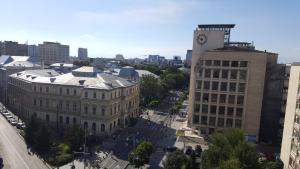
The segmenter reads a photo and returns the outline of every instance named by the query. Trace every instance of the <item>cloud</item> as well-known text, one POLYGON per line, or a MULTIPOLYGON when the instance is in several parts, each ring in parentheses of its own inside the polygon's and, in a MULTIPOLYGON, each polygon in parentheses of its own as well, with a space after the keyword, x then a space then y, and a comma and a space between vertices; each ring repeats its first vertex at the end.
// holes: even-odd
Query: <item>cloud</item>
POLYGON ((96 39, 96 37, 90 34, 84 34, 80 36, 81 39, 90 40, 96 39))
POLYGON ((117 25, 124 26, 124 24, 128 25, 155 24, 160 24, 178 21, 178 17, 180 17, 189 7, 194 6, 194 3, 180 3, 172 1, 166 3, 160 4, 156 6, 132 7, 131 9, 120 10, 116 11, 103 12, 87 11, 82 11, 77 14, 77 17, 82 20, 95 23, 112 24, 117 25))

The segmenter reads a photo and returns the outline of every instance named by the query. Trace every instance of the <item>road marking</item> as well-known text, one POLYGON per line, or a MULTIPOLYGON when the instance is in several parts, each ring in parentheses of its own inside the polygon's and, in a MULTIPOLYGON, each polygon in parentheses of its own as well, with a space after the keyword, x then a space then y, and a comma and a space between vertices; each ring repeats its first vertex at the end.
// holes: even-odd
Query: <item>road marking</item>
POLYGON ((11 143, 7 137, 3 132, 1 132, 4 137, 6 140, 14 150, 14 151, 20 160, 21 159, 21 161, 25 164, 26 168, 29 169, 28 165, 27 165, 23 159, 23 157, 22 159, 21 157, 19 153, 17 152, 15 148, 11 143))

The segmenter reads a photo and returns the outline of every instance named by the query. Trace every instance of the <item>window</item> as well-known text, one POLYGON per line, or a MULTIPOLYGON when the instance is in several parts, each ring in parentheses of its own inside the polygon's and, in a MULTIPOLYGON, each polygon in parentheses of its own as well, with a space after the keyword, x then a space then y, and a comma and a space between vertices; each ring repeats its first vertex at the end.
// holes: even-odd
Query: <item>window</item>
POLYGON ((66 110, 69 110, 69 101, 66 101, 66 110))
POLYGON ((228 79, 228 76, 229 70, 222 70, 221 77, 223 79, 228 79))
POLYGON ((206 60, 205 63, 206 66, 211 66, 212 65, 212 61, 210 60, 206 60))
POLYGON ((219 109, 218 114, 220 115, 224 115, 225 113, 225 107, 223 106, 219 106, 219 109))
POLYGON ((228 103, 231 104, 235 104, 235 95, 229 95, 228 98, 228 103))
POLYGON ((230 73, 231 71, 230 75, 230 79, 234 80, 237 79, 237 75, 238 71, 236 70, 231 70, 230 73))
POLYGON ((49 99, 46 99, 46 107, 49 107, 49 99))
POLYGON ((69 122, 69 117, 66 117, 66 123, 68 126, 69 122))
POLYGON ((43 100, 41 98, 39 101, 40 103, 40 107, 44 106, 43 105, 43 100))
POLYGON ((77 120, 74 116, 73 121, 74 126, 77 122, 77 120))
POLYGON ((47 85, 46 89, 46 93, 50 92, 49 91, 49 87, 47 85))
POLYGON ((220 66, 221 65, 221 61, 220 60, 216 60, 213 62, 213 66, 220 66))
POLYGON ((84 107, 84 113, 87 114, 88 112, 88 106, 86 104, 84 107))
POLYGON ((198 77, 201 78, 202 78, 203 72, 203 68, 200 68, 198 72, 198 77))
POLYGON ((93 106, 93 107, 92 111, 95 116, 96 113, 96 106, 93 106))
POLYGON ((205 78, 211 78, 211 69, 205 69, 205 78))
POLYGON ((224 94, 220 94, 220 103, 226 103, 226 95, 224 94))
POLYGON ((207 116, 202 116, 201 119, 201 124, 202 124, 206 125, 207 123, 207 116))
POLYGON ((211 102, 216 103, 218 98, 218 95, 216 94, 211 94, 211 102))
POLYGON ((96 131, 96 123, 93 123, 92 126, 92 130, 94 134, 96 131))
POLYGON ((216 90, 214 91, 218 90, 219 86, 218 88, 219 84, 219 82, 212 82, 212 90, 216 90))
POLYGON ((224 127, 224 118, 218 118, 218 126, 220 127, 224 127))
POLYGON ((34 91, 36 91, 36 85, 34 85, 34 91))
POLYGON ((77 92, 75 88, 73 91, 73 95, 76 96, 77 94, 77 92))
POLYGON ((234 108, 232 107, 227 107, 227 115, 229 116, 233 116, 234 112, 234 108))
POLYGON ((62 94, 62 88, 60 86, 59 91, 59 93, 62 94))
POLYGON ((237 128, 241 128, 242 124, 242 121, 238 119, 236 119, 235 122, 235 127, 237 128))
POLYGON ((66 89, 66 93, 68 96, 70 92, 68 88, 66 89))
POLYGON ((37 102, 35 98, 33 100, 33 105, 36 106, 37 104, 37 102))
POLYGON ((102 116, 105 116, 105 108, 102 108, 102 116))
POLYGON ((102 99, 105 99, 105 93, 102 93, 102 99))
POLYGON ((86 90, 85 92, 85 96, 87 99, 88 95, 88 92, 86 90))
POLYGON ((88 129, 88 123, 86 122, 84 122, 84 129, 88 129))
POLYGON ((239 105, 243 105, 244 101, 244 96, 238 96, 237 99, 237 104, 239 105))
POLYGON ((229 67, 229 61, 222 61, 222 66, 225 67, 229 67))
POLYGON ((237 61, 232 61, 231 63, 231 67, 238 67, 238 63, 240 62, 237 61))
POLYGON ((210 82, 209 81, 205 81, 204 84, 204 90, 210 90, 210 82))
POLYGON ((233 119, 227 119, 226 122, 226 127, 232 127, 233 125, 233 119))
POLYGON ((230 83, 229 87, 229 91, 232 92, 236 92, 236 83, 230 83))
POLYGON ((202 113, 206 113, 204 114, 208 113, 208 105, 204 104, 202 104, 202 113))
POLYGON ((200 105, 199 104, 195 104, 194 111, 196 113, 198 113, 200 110, 200 105))
POLYGON ((50 118, 48 114, 46 114, 46 122, 48 123, 50 120, 50 118))
POLYGON ((62 104, 63 104, 62 100, 59 100, 58 108, 61 110, 62 108, 62 104))
POLYGON ((210 108, 210 113, 212 114, 216 114, 216 111, 217 107, 215 105, 211 105, 210 108))
POLYGON ((76 102, 73 102, 73 111, 77 111, 77 106, 76 102))
POLYGON ((96 98, 97 94, 96 96, 96 92, 93 93, 93 98, 96 98))
POLYGON ((213 72, 213 78, 219 78, 220 76, 219 77, 220 71, 219 69, 214 69, 213 72))
POLYGON ((199 115, 194 115, 193 119, 193 123, 199 123, 199 115))
POLYGON ((195 101, 200 101, 201 95, 201 93, 200 92, 196 92, 195 95, 195 101))
POLYGON ((40 86, 39 90, 40 88, 40 92, 42 92, 42 86, 40 86))
POLYGON ((198 89, 202 89, 202 81, 198 80, 197 83, 196 88, 198 89))
POLYGON ((63 117, 61 115, 59 118, 60 123, 63 123, 63 117))
POLYGON ((238 93, 239 92, 245 92, 245 83, 239 83, 238 93))
POLYGON ((240 63, 240 67, 247 67, 247 63, 249 62, 246 61, 241 61, 240 63))
POLYGON ((101 124, 101 132, 104 132, 105 130, 105 124, 101 124))
POLYGON ((243 112, 243 108, 236 108, 236 116, 238 117, 242 117, 243 112))
POLYGON ((209 94, 207 93, 203 93, 202 102, 208 102, 209 100, 209 94))
POLYGON ((227 82, 221 82, 221 91, 227 91, 227 82))
POLYGON ((242 80, 246 80, 247 76, 247 71, 245 70, 240 70, 239 73, 239 79, 242 80))
POLYGON ((215 126, 216 120, 216 118, 214 117, 210 117, 209 120, 209 125, 214 126, 215 126))

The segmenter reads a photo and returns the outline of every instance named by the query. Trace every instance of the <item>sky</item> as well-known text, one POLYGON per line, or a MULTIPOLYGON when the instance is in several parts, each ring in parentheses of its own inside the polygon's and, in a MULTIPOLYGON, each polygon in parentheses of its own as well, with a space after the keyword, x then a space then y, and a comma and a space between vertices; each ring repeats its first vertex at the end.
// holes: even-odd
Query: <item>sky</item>
POLYGON ((199 24, 237 24, 231 33, 231 40, 254 42, 256 49, 278 53, 280 62, 284 63, 300 61, 300 0, 253 0, 249 1, 235 0, 0 0, 1 8, 0 40, 11 40, 31 44, 38 44, 44 41, 52 41, 70 45, 70 55, 77 56, 77 47, 86 47, 90 57, 113 57, 119 53, 128 58, 140 57, 144 59, 147 54, 157 54, 171 58, 175 55, 185 58, 186 50, 192 48, 193 32, 199 24))

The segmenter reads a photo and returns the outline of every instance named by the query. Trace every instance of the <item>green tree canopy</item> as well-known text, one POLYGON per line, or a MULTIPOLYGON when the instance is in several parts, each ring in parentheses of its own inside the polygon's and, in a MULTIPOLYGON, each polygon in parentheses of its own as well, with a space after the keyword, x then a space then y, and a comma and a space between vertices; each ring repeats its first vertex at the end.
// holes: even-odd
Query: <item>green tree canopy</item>
POLYGON ((189 161, 187 157, 183 152, 184 151, 178 150, 177 150, 173 152, 168 154, 166 159, 163 163, 164 169, 174 169, 189 168, 188 166, 189 161))

